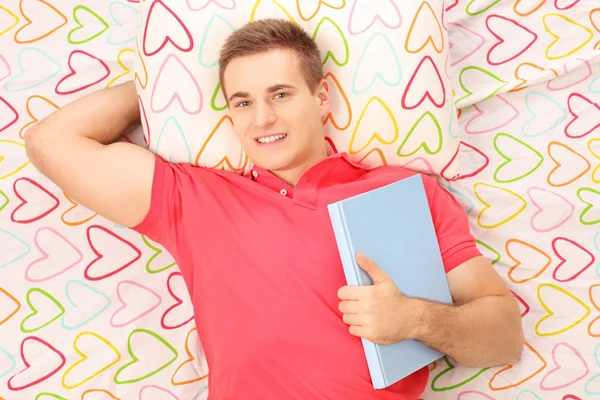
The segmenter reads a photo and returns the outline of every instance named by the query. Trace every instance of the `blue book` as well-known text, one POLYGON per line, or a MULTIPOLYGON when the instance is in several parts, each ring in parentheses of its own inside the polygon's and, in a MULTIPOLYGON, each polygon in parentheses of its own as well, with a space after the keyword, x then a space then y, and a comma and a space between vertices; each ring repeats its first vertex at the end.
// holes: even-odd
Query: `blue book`
MULTIPOLYGON (((410 297, 418 297, 452 305, 452 299, 421 175, 413 176, 359 195, 330 204, 328 209, 348 285, 373 285, 372 281, 368 274, 357 265, 355 256, 358 251, 372 259, 391 277, 401 292, 410 297)), ((415 340, 408 340, 392 344, 380 345, 361 338, 374 388, 379 389, 386 388, 443 356, 443 354, 415 340)))

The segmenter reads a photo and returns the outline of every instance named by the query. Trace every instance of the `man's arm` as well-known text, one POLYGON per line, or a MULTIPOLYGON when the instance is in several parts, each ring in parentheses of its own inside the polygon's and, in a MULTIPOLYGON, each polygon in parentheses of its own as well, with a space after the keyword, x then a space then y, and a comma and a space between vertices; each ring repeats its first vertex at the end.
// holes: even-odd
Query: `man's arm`
POLYGON ((373 278, 374 285, 341 288, 338 295, 341 300, 340 309, 351 333, 377 343, 393 343, 408 339, 417 340, 451 357, 462 364, 475 367, 489 367, 514 363, 519 359, 524 343, 520 313, 517 301, 489 261, 485 259, 477 249, 475 240, 470 231, 467 217, 457 200, 431 177, 423 176, 424 182, 433 186, 433 191, 429 193, 430 208, 453 301, 452 306, 415 298, 410 298, 401 293, 392 280, 373 260, 357 255, 357 264, 373 278))
POLYGON ((25 135, 26 151, 33 165, 63 190, 72 199, 108 219, 129 227, 135 226, 143 220, 150 207, 152 184, 154 169, 154 155, 142 147, 132 144, 118 141, 121 135, 132 125, 140 121, 139 108, 134 82, 128 83, 91 93, 64 106, 28 130, 25 135))
POLYGON ((493 267, 485 258, 480 256, 465 262, 448 273, 449 286, 455 304, 451 306, 413 298, 415 322, 411 337, 451 357, 461 364, 480 368, 516 363, 520 357, 524 342, 524 338, 519 307, 515 299, 493 267))
POLYGON ((339 307, 350 333, 375 343, 388 344, 410 339, 419 341, 451 357, 463 365, 482 368, 515 363, 519 359, 524 342, 519 307, 504 282, 486 259, 481 256, 470 259, 447 273, 454 305, 440 304, 423 299, 408 297, 400 292, 392 279, 372 260, 358 253, 355 259, 360 267, 368 273, 373 281, 373 285, 359 286, 345 286, 339 289, 338 296, 341 300, 339 307))

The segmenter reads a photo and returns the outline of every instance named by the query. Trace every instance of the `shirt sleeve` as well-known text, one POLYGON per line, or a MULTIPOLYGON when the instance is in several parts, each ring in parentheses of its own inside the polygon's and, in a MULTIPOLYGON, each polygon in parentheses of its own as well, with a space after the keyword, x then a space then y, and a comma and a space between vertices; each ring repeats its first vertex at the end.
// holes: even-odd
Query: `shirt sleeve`
POLYGON ((181 230, 182 202, 182 184, 188 175, 187 171, 180 165, 167 162, 156 154, 152 184, 150 209, 144 219, 137 225, 130 228, 135 231, 159 243, 164 247, 175 257, 179 251, 177 245, 181 230))
POLYGON ((447 273, 468 260, 481 255, 476 243, 475 239, 471 233, 467 216, 459 202, 443 187, 432 177, 428 177, 432 182, 433 188, 430 200, 430 207, 433 221, 437 236, 440 249, 446 272, 447 273))

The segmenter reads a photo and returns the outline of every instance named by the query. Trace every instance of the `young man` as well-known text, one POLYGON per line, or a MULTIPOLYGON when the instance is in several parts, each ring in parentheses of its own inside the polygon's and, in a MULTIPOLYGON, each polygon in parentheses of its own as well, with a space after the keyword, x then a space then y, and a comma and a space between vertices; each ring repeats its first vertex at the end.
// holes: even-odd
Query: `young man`
POLYGON ((133 82, 87 95, 49 116, 26 134, 26 150, 33 164, 75 200, 109 219, 129 227, 161 243, 173 255, 187 283, 195 311, 196 322, 208 362, 210 395, 215 399, 416 399, 425 387, 429 375, 426 367, 385 390, 373 390, 360 338, 386 344, 413 338, 441 351, 464 365, 487 367, 517 362, 524 342, 517 302, 489 262, 479 254, 461 206, 431 177, 423 177, 454 302, 452 307, 404 296, 376 263, 360 254, 356 261, 373 277, 374 285, 366 287, 347 287, 327 210, 330 203, 416 174, 398 167, 383 167, 369 171, 349 160, 346 154, 327 155, 323 123, 331 103, 318 49, 309 36, 296 25, 274 19, 254 22, 233 33, 221 51, 220 76, 237 137, 255 166, 250 177, 183 164, 168 163, 145 149, 118 140, 121 134, 140 118, 135 88, 133 82))

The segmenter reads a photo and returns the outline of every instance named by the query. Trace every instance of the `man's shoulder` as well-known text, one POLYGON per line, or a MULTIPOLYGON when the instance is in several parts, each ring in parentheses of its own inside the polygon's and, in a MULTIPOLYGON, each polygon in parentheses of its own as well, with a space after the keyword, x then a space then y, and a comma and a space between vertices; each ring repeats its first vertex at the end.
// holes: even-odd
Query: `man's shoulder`
POLYGON ((418 175, 422 177, 423 181, 426 186, 435 185, 437 182, 436 178, 431 174, 429 174, 401 166, 389 165, 378 166, 367 171, 370 178, 388 180, 392 182, 418 175))
POLYGON ((164 162, 175 171, 185 176, 188 176, 193 182, 201 182, 207 179, 210 180, 220 180, 229 182, 242 181, 248 180, 248 175, 241 172, 226 169, 222 167, 216 166, 214 168, 205 166, 200 166, 184 162, 176 162, 166 161, 164 162))
POLYGON ((153 185, 160 185, 166 190, 177 190, 182 197, 194 199, 195 202, 203 199, 207 201, 212 198, 224 201, 226 196, 235 196, 240 188, 248 189, 252 182, 249 175, 226 170, 218 168, 211 168, 203 166, 198 166, 188 163, 163 160, 161 156, 156 158, 162 161, 157 162, 153 180, 153 185), (201 192, 202 196, 198 196, 201 192))
POLYGON ((369 170, 366 179, 371 179, 377 181, 377 186, 382 186, 415 176, 420 176, 422 179, 424 188, 426 195, 430 202, 433 202, 436 193, 441 186, 435 175, 429 174, 415 170, 400 166, 387 165, 378 167, 369 170))

